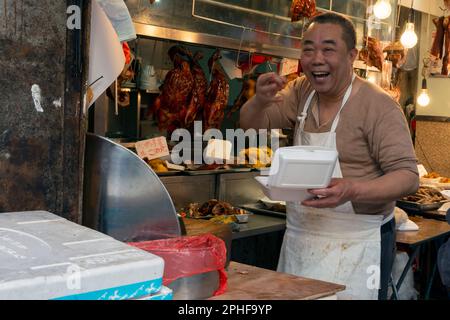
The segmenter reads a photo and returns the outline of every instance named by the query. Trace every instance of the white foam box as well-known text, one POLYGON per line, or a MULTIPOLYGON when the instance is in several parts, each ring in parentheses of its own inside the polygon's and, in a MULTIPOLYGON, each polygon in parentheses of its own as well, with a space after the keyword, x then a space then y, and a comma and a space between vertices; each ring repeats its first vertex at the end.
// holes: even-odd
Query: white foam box
POLYGON ((28 212, 0 213, 0 300, 15 299, 23 300, 34 299, 45 300, 49 299, 64 300, 117 300, 137 298, 153 294, 161 291, 164 262, 162 258, 116 240, 104 234, 71 222, 65 219, 45 211, 32 211, 28 212))
POLYGON ((295 201, 302 201, 311 198, 311 194, 306 191, 309 189, 324 188, 329 185, 338 158, 338 154, 336 150, 321 147, 311 146, 297 146, 276 149, 268 175, 254 177, 261 184, 264 194, 272 200, 295 201))
POLYGON ((204 153, 204 156, 206 160, 210 163, 218 162, 219 163, 223 163, 224 160, 229 160, 231 156, 232 143, 230 141, 217 139, 210 139, 204 153))
POLYGON ((147 296, 136 299, 137 300, 173 300, 173 292, 171 289, 164 286, 163 286, 160 292, 147 296))

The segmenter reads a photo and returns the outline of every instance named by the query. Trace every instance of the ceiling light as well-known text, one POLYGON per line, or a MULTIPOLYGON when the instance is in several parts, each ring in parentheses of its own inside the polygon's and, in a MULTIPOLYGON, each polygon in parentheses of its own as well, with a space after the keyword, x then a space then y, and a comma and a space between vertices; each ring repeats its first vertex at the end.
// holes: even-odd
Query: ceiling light
POLYGON ((414 30, 414 23, 408 22, 407 24, 406 22, 405 30, 400 39, 400 41, 405 48, 408 49, 412 48, 417 44, 418 38, 414 30))
POLYGON ((425 77, 422 81, 422 86, 421 93, 418 97, 417 99, 417 103, 421 106, 424 107, 428 106, 430 102, 430 98, 428 94, 427 85, 427 84, 425 77))
POLYGON ((388 18, 391 14, 392 10, 389 0, 379 0, 375 3, 374 8, 374 12, 375 16, 379 19, 384 19, 388 18))

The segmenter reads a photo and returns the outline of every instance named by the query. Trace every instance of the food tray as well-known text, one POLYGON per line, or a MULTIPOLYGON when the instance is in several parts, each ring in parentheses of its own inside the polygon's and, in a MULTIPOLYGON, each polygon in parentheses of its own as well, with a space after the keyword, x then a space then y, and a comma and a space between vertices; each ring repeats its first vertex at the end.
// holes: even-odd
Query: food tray
POLYGON ((183 172, 184 171, 176 170, 169 170, 171 171, 163 172, 154 172, 159 176, 172 176, 177 175, 183 172))
POLYGON ((286 213, 281 212, 277 211, 273 211, 266 208, 264 204, 260 203, 257 203, 253 204, 246 204, 242 206, 240 206, 244 209, 251 211, 255 213, 264 215, 273 216, 279 217, 286 218, 286 213))
POLYGON ((400 208, 404 210, 410 211, 418 213, 418 212, 431 211, 436 210, 441 207, 444 203, 449 202, 447 201, 441 201, 428 204, 422 204, 415 202, 401 200, 397 200, 396 205, 400 208))
POLYGON ((428 211, 426 212, 422 212, 420 215, 426 218, 431 218, 436 220, 445 221, 446 221, 446 213, 444 212, 441 213, 437 211, 428 211))
POLYGON ((249 172, 253 169, 249 168, 233 168, 229 169, 224 169, 204 170, 188 170, 184 171, 185 174, 190 175, 202 175, 215 174, 230 173, 245 172, 249 172))

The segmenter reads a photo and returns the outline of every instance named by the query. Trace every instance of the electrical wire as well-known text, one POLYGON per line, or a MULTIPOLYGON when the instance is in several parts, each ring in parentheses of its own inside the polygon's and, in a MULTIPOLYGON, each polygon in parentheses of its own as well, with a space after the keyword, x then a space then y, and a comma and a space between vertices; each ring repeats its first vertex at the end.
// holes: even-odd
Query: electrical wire
POLYGON ((422 145, 419 140, 418 136, 416 134, 415 140, 421 151, 429 167, 431 172, 434 172, 433 167, 431 164, 431 163, 428 159, 428 158, 425 153, 422 147, 422 145))

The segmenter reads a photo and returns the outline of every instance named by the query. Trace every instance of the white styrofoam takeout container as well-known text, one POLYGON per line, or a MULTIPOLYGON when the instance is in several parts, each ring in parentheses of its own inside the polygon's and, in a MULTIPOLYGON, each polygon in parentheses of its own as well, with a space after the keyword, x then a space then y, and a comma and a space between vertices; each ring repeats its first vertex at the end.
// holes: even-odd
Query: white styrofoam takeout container
POLYGON ((254 178, 262 185, 263 193, 272 200, 297 201, 303 201, 314 196, 306 191, 307 189, 326 188, 329 184, 338 158, 338 154, 336 150, 322 147, 310 146, 296 146, 277 149, 274 155, 268 176, 259 176, 254 178))
POLYGON ((258 176, 254 178, 261 184, 263 192, 266 196, 272 200, 295 201, 300 202, 314 197, 312 194, 308 193, 306 189, 281 188, 273 187, 268 186, 268 176, 258 176))

